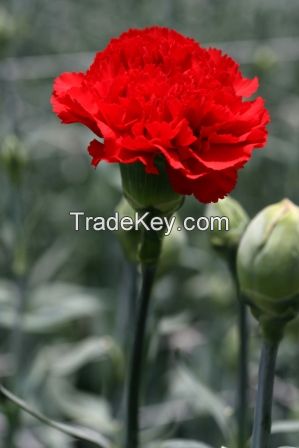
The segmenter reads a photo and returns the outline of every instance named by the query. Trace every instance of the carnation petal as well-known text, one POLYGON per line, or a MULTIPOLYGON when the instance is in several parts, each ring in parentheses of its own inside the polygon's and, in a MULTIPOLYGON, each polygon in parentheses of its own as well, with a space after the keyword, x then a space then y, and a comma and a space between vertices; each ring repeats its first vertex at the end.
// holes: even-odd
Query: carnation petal
POLYGON ((259 84, 258 78, 256 77, 251 80, 251 79, 244 78, 240 77, 240 79, 239 79, 235 82, 234 87, 236 94, 240 96, 249 97, 255 93, 258 88, 259 84))
POLYGON ((168 28, 155 26, 150 28, 129 30, 110 42, 104 50, 97 53, 94 61, 86 73, 64 73, 55 80, 51 102, 54 111, 64 123, 81 123, 90 128, 103 142, 93 140, 88 148, 94 167, 102 160, 112 163, 128 164, 138 162, 143 164, 147 173, 159 174, 155 162, 157 156, 164 158, 171 185, 176 192, 183 194, 192 194, 202 202, 214 201, 224 196, 235 186, 238 171, 250 158, 254 149, 263 147, 267 139, 267 128, 270 118, 262 98, 246 101, 258 88, 258 78, 248 79, 242 74, 238 63, 219 49, 204 49, 196 41, 168 28))

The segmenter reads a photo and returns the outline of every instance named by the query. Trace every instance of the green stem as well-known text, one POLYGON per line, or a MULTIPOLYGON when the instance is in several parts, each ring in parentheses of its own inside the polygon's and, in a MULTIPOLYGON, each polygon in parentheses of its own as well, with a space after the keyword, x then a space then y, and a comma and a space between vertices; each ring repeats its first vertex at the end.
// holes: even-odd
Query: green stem
POLYGON ((14 366, 15 374, 11 382, 13 383, 12 386, 16 394, 21 394, 21 385, 23 376, 24 366, 24 335, 23 326, 24 314, 26 310, 27 300, 27 296, 25 282, 26 281, 22 278, 17 279, 18 290, 18 300, 16 309, 15 314, 15 323, 12 334, 11 341, 11 351, 14 357, 14 366))
POLYGON ((236 258, 234 253, 229 264, 231 273, 235 283, 238 305, 238 324, 239 344, 238 367, 238 387, 237 410, 238 431, 237 442, 237 448, 246 448, 249 436, 248 413, 248 400, 249 384, 248 361, 248 344, 249 336, 248 315, 247 306, 242 299, 241 294, 240 287, 236 271, 236 258))
POLYGON ((273 392, 275 368, 277 353, 279 344, 279 340, 271 341, 264 338, 261 355, 259 370, 258 387, 254 421, 252 443, 252 448, 269 448, 270 444, 271 422, 273 392))
POLYGON ((152 265, 143 265, 142 280, 142 286, 139 300, 136 324, 135 328, 131 359, 129 369, 127 405, 127 418, 126 425, 125 448, 138 448, 139 444, 139 416, 138 418, 140 387, 141 383, 142 367, 143 352, 146 324, 151 292, 155 275, 156 267, 152 265))
POLYGON ((116 320, 116 336, 122 346, 125 353, 127 353, 128 345, 130 348, 130 344, 132 335, 132 325, 135 321, 136 307, 138 292, 138 269, 136 264, 131 262, 125 261, 123 269, 119 301, 116 320))
MULTIPOLYGON (((26 298, 25 287, 23 279, 18 279, 17 281, 19 290, 18 299, 16 310, 16 319, 11 338, 11 353, 13 354, 15 375, 9 381, 11 387, 17 395, 21 395, 21 385, 23 376, 24 366, 23 362, 24 358, 24 348, 23 344, 24 340, 23 327, 23 319, 26 306, 26 298)), ((9 403, 9 408, 7 416, 8 418, 8 427, 6 437, 6 448, 15 448, 15 437, 20 425, 20 417, 21 409, 14 403, 9 403)))
POLYGON ((243 302, 239 300, 239 349, 239 362, 238 395, 238 448, 245 448, 249 437, 248 422, 248 348, 248 318, 247 307, 243 302))
MULTIPOLYGON (((133 334, 132 330, 134 327, 138 294, 138 288, 139 272, 138 274, 137 264, 126 261, 124 265, 123 277, 121 283, 120 296, 118 301, 118 305, 116 321, 116 337, 122 349, 126 359, 132 342, 133 334)), ((125 409, 126 390, 125 385, 122 384, 113 397, 112 410, 113 416, 121 420, 123 420, 125 409)))
MULTIPOLYGON (((15 244, 14 251, 13 272, 18 292, 15 313, 15 320, 10 339, 10 350, 13 356, 14 368, 14 375, 8 379, 8 383, 11 389, 18 395, 22 394, 21 388, 24 375, 24 340, 23 321, 27 303, 26 278, 24 268, 24 252, 23 215, 21 189, 21 184, 12 182, 11 192, 13 208, 12 209, 12 216, 15 229, 15 244)), ((12 402, 7 411, 7 417, 8 423, 7 432, 5 436, 7 448, 15 448, 15 438, 20 426, 20 408, 12 402)))

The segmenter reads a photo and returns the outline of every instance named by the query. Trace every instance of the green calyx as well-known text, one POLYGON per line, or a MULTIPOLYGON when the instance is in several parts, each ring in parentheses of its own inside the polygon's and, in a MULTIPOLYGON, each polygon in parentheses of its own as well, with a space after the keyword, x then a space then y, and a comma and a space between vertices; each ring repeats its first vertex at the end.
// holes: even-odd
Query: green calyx
MULTIPOLYGON (((140 263, 144 265, 155 265, 159 261, 164 236, 163 231, 158 231, 148 230, 141 228, 137 230, 134 228, 130 230, 118 230, 117 235, 123 249, 125 255, 128 260, 134 263, 140 263)), ((116 208, 120 220, 124 217, 130 217, 134 222, 135 218, 135 211, 124 197, 116 208)), ((149 220, 154 216, 158 215, 150 213, 147 219, 149 220)))
MULTIPOLYGON (((177 226, 180 226, 180 222, 179 217, 175 214, 176 224, 170 234, 164 237, 165 229, 158 231, 148 231, 144 229, 118 230, 117 235, 125 255, 128 260, 133 263, 154 264, 159 260, 159 270, 165 271, 175 263, 179 257, 186 241, 186 234, 182 231, 177 231, 177 226)), ((134 222, 136 212, 124 197, 118 205, 116 209, 121 220, 124 217, 130 217, 134 222)), ((150 213, 147 220, 159 215, 150 213)))
POLYGON ((142 163, 124 164, 120 164, 121 175, 124 195, 129 203, 135 211, 154 210, 152 211, 164 215, 170 215, 180 208, 183 202, 184 197, 176 193, 173 189, 169 181, 164 165, 164 161, 162 159, 158 159, 156 164, 159 170, 159 174, 147 174, 142 163))
MULTIPOLYGON (((126 231, 121 229, 117 231, 117 236, 119 241, 121 245, 126 258, 133 263, 138 262, 138 246, 140 242, 141 232, 134 229, 126 231)), ((119 215, 120 219, 126 216, 134 219, 135 211, 130 205, 124 197, 117 206, 116 209, 119 215)))
POLYGON ((250 304, 252 313, 259 322, 262 332, 263 337, 267 340, 274 342, 278 342, 282 339, 284 332, 286 326, 288 322, 295 318, 298 311, 298 300, 293 303, 285 304, 284 309, 281 308, 282 311, 280 315, 277 311, 273 313, 273 312, 266 311, 256 308, 254 304, 250 304))
POLYGON ((229 224, 229 230, 226 230, 223 225, 219 230, 218 226, 214 226, 214 228, 209 231, 209 239, 212 246, 216 251, 229 258, 235 254, 242 236, 249 222, 249 218, 246 212, 243 208, 237 201, 230 197, 227 197, 215 203, 209 204, 206 208, 206 216, 210 218, 213 217, 228 218, 229 224))
POLYGON ((237 270, 241 289, 247 297, 256 317, 262 322, 277 321, 286 322, 294 317, 297 312, 299 300, 299 208, 287 199, 267 207, 258 214, 249 224, 240 243, 237 256, 237 270))

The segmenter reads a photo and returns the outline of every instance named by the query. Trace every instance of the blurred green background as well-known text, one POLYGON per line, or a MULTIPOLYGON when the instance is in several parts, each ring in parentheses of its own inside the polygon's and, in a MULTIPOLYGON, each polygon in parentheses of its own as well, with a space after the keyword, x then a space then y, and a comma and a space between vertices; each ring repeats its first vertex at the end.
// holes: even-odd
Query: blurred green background
MULTIPOLYGON (((95 429, 108 437, 119 437, 123 413, 122 392, 126 363, 127 341, 132 325, 130 320, 128 290, 134 290, 135 269, 126 263, 115 234, 111 232, 75 231, 69 211, 82 211, 91 216, 111 216, 121 197, 120 180, 117 166, 103 164, 93 170, 86 149, 92 133, 80 125, 62 126, 51 111, 49 101, 54 77, 64 71, 78 71, 88 68, 95 52, 104 48, 110 39, 130 27, 141 27, 154 24, 169 26, 198 40, 205 46, 214 45, 223 49, 239 61, 245 74, 260 77, 260 93, 264 96, 272 117, 269 142, 266 149, 254 152, 254 157, 241 172, 233 197, 238 199, 251 216, 268 204, 287 197, 299 205, 299 0, 98 0, 1 0, 0 9, 0 218, 0 379, 35 408, 56 420, 75 423, 95 429)), ((194 231, 187 234, 165 258, 156 283, 150 316, 141 414, 144 446, 158 439, 177 438, 197 439, 216 447, 228 444, 235 429, 235 404, 237 365, 237 308, 234 289, 226 264, 209 248, 207 233, 194 231)), ((275 387, 273 448, 283 445, 299 446, 299 379, 298 320, 289 326, 280 351, 275 387)), ((22 414, 14 429, 16 446, 22 448, 86 448, 93 445, 74 440, 22 414)), ((254 402, 260 341, 257 325, 251 321, 250 358, 251 408, 254 402)), ((14 417, 6 400, 0 399, 0 446, 7 447, 4 437, 14 417)), ((180 212, 182 216, 202 216, 204 207, 189 197, 180 212)))

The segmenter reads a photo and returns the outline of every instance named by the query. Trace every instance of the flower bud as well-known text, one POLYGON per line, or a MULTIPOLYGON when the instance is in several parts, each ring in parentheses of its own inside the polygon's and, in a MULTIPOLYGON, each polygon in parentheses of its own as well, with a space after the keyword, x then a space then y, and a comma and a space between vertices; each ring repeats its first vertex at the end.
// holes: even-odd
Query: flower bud
POLYGON ((0 10, 0 54, 14 36, 14 34, 16 30, 16 25, 13 18, 6 10, 1 7, 0 10))
POLYGON ((19 184, 21 180, 24 167, 26 163, 26 157, 22 143, 18 139, 15 135, 8 135, 4 140, 1 146, 1 151, 0 162, 6 169, 11 180, 15 184, 19 184))
POLYGON ((286 199, 276 204, 271 205, 262 210, 251 222, 245 232, 240 244, 237 256, 237 269, 241 289, 246 295, 256 315, 260 320, 264 318, 270 319, 290 320, 295 316, 299 295, 299 208, 290 201, 286 199))
POLYGON ((161 274, 168 272, 179 264, 181 256, 186 246, 187 242, 187 236, 182 223, 179 217, 175 214, 176 220, 176 224, 170 234, 164 238, 163 243, 158 273, 161 274), (177 230, 179 226, 181 230, 177 230))
POLYGON ((169 215, 176 211, 183 203, 184 197, 176 193, 171 186, 162 161, 156 165, 159 167, 159 174, 150 174, 146 173, 144 167, 141 163, 125 164, 120 165, 124 195, 132 207, 136 210, 141 210, 150 209, 165 215, 169 215))
POLYGON ((210 218, 213 217, 227 217, 229 224, 229 230, 226 230, 224 225, 218 226, 214 226, 214 228, 209 230, 209 236, 210 242, 214 249, 226 256, 236 252, 239 243, 249 221, 249 218, 246 212, 238 202, 230 197, 227 197, 214 203, 209 204, 206 208, 206 216, 210 218))

